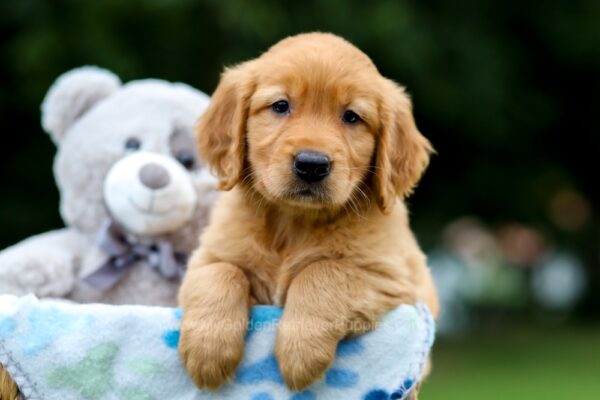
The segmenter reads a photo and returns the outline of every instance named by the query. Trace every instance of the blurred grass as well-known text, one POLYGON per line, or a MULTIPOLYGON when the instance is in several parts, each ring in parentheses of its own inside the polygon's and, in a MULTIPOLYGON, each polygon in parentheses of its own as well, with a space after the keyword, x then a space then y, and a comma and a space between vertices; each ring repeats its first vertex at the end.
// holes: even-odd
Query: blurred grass
POLYGON ((523 330, 506 332, 496 331, 493 335, 465 338, 454 341, 442 341, 436 344, 434 352, 434 370, 423 388, 421 400, 504 400, 508 399, 517 400, 600 399, 600 326, 553 330, 523 330))

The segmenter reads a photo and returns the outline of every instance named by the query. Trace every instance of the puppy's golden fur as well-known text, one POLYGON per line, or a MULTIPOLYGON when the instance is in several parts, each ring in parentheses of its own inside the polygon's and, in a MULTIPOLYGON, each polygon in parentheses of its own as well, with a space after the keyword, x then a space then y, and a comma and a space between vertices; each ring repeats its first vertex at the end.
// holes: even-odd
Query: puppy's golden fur
POLYGON ((258 58, 225 71, 210 106, 198 125, 199 148, 203 157, 219 177, 225 192, 213 211, 211 222, 201 237, 202 246, 193 253, 179 297, 184 313, 179 350, 190 376, 199 387, 216 389, 233 374, 242 356, 250 305, 257 304, 283 304, 284 312, 278 330, 275 351, 283 378, 291 389, 302 390, 321 377, 331 363, 340 339, 372 329, 382 314, 401 303, 425 302, 436 315, 438 311, 437 295, 424 257, 410 229, 407 211, 402 199, 410 194, 428 163, 432 146, 418 131, 412 115, 411 103, 403 88, 380 75, 370 58, 346 41, 331 34, 314 33, 295 36, 281 41, 258 58), (292 171, 292 161, 298 152, 306 149, 327 154, 331 161, 331 174, 317 185, 301 182, 292 171), (271 105, 282 100, 289 102, 289 113, 275 113, 271 105), (349 109, 361 117, 357 124, 342 120, 349 109))
POLYGON ((0 364, 0 400, 14 400, 18 399, 18 390, 17 386, 4 369, 0 364))

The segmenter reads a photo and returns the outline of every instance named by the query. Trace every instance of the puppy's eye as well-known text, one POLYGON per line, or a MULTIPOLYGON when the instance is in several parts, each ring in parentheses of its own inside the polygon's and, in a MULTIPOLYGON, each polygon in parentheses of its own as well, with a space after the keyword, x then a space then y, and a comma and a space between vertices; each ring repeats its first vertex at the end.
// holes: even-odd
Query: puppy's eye
POLYGON ((186 152, 182 152, 178 154, 177 153, 176 159, 187 169, 191 169, 194 167, 195 161, 194 156, 191 154, 186 152))
POLYGON ((130 137, 132 138, 128 138, 125 144, 125 149, 129 151, 136 151, 140 149, 141 145, 141 144, 140 140, 134 137, 130 137))
POLYGON ((289 104, 286 100, 281 100, 276 102, 271 105, 273 111, 279 114, 285 114, 289 112, 289 104))
POLYGON ((351 110, 346 110, 343 115, 342 117, 342 121, 348 124, 355 124, 361 121, 361 120, 360 116, 351 110))

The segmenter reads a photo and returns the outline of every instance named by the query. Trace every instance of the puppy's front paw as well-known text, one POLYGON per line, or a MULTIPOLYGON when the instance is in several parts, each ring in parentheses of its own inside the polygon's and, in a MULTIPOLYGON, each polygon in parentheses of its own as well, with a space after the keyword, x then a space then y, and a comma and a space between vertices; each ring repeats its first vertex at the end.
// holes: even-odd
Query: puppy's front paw
POLYGON ((179 352, 188 373, 198 388, 215 390, 232 377, 243 355, 245 327, 243 321, 230 322, 206 317, 196 318, 184 316, 181 327, 181 333, 179 345, 179 352))
POLYGON ((276 356, 282 376, 289 388, 295 391, 302 391, 321 378, 334 359, 337 343, 325 330, 321 330, 317 327, 282 320, 279 326, 275 349, 276 356))

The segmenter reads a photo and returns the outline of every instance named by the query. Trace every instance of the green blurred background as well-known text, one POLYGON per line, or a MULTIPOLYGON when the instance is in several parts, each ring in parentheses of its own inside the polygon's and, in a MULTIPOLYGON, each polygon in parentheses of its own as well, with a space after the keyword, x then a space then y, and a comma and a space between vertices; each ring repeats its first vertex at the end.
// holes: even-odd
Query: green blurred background
POLYGON ((4 133, 4 150, 0 162, 0 249, 27 237, 62 225, 58 212, 58 195, 50 168, 55 149, 40 127, 39 105, 46 91, 59 74, 80 65, 93 64, 113 70, 124 80, 153 77, 186 82, 210 94, 215 87, 222 67, 255 57, 285 35, 317 30, 339 33, 370 55, 383 74, 407 86, 414 99, 416 122, 438 151, 410 204, 414 229, 427 252, 445 305, 434 357, 434 371, 424 389, 422 399, 600 399, 600 246, 598 153, 600 149, 600 0, 504 1, 500 0, 414 1, 279 1, 105 0, 101 1, 7 0, 0 1, 0 116, 4 133))

